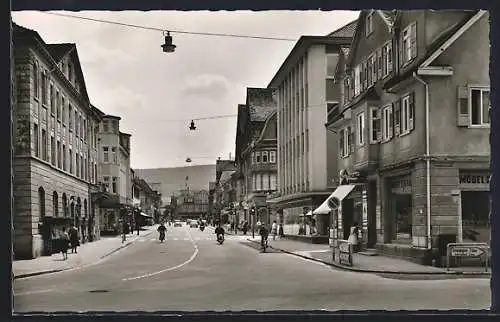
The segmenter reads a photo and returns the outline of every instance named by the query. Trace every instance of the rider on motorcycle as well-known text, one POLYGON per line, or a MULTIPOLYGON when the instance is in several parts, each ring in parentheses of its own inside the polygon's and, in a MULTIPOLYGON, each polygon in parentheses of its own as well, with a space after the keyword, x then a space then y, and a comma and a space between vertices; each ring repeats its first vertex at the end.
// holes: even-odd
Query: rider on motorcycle
POLYGON ((259 230, 259 233, 261 237, 261 247, 264 248, 264 241, 267 241, 269 233, 268 229, 267 228, 264 223, 262 223, 259 230))
POLYGON ((219 235, 223 235, 221 236, 224 237, 225 232, 223 227, 219 223, 216 229, 215 228, 215 233, 218 239, 219 235))
POLYGON ((160 225, 157 230, 160 234, 159 239, 162 243, 165 238, 165 234, 167 229, 166 228, 163 222, 161 223, 160 224, 160 225))

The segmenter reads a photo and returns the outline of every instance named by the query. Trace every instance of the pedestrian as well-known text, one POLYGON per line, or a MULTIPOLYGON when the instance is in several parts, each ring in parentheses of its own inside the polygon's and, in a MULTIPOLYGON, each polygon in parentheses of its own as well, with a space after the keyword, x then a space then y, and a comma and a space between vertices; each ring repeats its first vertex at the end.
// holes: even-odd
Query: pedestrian
POLYGON ((243 234, 245 235, 247 234, 248 226, 248 222, 245 220, 243 223, 243 234))
POLYGON ((276 221, 273 221, 272 227, 271 228, 271 232, 273 236, 273 240, 276 240, 277 230, 277 225, 276 221))
POLYGON ((359 241, 358 237, 359 231, 359 226, 357 222, 354 222, 352 226, 350 228, 350 234, 348 240, 348 244, 352 245, 353 251, 354 252, 358 251, 359 241))
POLYGON ((283 225, 281 222, 279 225, 279 236, 280 240, 284 235, 284 232, 283 225))
POLYGON ((71 246, 71 252, 73 253, 77 253, 77 248, 80 244, 79 243, 78 231, 76 227, 72 225, 69 231, 69 239, 71 246))
POLYGON ((64 227, 63 226, 62 231, 59 237, 60 241, 60 250, 63 256, 63 260, 66 260, 68 255, 68 250, 70 239, 68 234, 66 231, 66 227, 64 227))

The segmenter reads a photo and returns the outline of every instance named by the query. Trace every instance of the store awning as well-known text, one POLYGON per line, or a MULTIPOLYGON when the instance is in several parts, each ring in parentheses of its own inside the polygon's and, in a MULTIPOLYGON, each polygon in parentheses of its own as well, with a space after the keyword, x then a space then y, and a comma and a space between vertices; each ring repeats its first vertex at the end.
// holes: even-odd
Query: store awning
POLYGON ((143 212, 141 212, 141 216, 149 218, 152 218, 152 216, 147 214, 143 212))
POLYGON ((328 214, 332 209, 329 207, 328 202, 331 198, 335 198, 340 201, 342 201, 355 187, 355 185, 341 185, 337 187, 337 188, 320 206, 313 211, 313 214, 328 214))

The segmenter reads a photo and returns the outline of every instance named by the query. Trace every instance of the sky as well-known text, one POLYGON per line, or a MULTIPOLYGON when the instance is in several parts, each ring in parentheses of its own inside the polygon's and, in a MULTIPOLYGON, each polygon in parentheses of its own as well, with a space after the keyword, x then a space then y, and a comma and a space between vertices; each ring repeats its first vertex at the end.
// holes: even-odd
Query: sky
MULTIPOLYGON (((37 31, 46 43, 76 43, 89 96, 92 103, 104 112, 122 117, 120 130, 131 134, 131 167, 136 168, 172 167, 215 163, 217 157, 228 158, 230 154, 234 157, 236 128, 236 117, 196 121, 197 131, 190 131, 188 127, 191 119, 223 115, 237 115, 237 105, 245 102, 246 87, 266 87, 296 42, 286 41, 192 35, 172 32, 173 42, 177 47, 175 53, 163 53, 160 46, 164 41, 162 32, 57 16, 35 11, 12 12, 13 21, 22 26, 37 31), (185 163, 187 157, 191 158, 192 164, 185 163)), ((243 11, 224 12, 136 11, 108 12, 100 11, 60 12, 61 13, 170 30, 298 39, 302 35, 325 35, 357 18, 358 11, 265 11, 261 12, 243 11)))

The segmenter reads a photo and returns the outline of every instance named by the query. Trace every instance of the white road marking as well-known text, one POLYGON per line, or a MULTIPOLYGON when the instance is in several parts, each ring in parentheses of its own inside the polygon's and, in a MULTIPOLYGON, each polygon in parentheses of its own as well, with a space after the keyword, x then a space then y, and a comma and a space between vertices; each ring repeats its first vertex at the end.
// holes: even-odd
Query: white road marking
POLYGON ((178 265, 171 267, 155 272, 139 276, 127 278, 123 278, 122 281, 127 281, 140 279, 148 277, 151 277, 162 273, 175 270, 189 264, 191 262, 195 259, 199 251, 198 247, 192 237, 189 231, 187 231, 188 236, 189 236, 188 240, 190 240, 193 246, 194 250, 193 254, 191 255, 189 259, 178 265))
POLYGON ((46 289, 44 290, 30 291, 18 293, 13 293, 14 296, 19 296, 30 295, 34 294, 47 293, 52 291, 55 289, 46 289))

